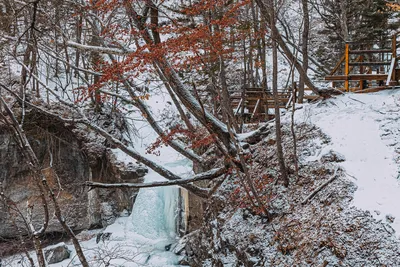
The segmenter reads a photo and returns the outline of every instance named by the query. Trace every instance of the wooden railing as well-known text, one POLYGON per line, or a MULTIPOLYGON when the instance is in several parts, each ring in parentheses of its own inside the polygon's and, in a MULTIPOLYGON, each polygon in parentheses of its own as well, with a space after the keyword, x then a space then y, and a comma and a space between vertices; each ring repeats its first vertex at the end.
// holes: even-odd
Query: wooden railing
MULTIPOLYGON (((267 91, 260 87, 247 87, 242 89, 239 91, 230 92, 231 96, 231 101, 235 116, 239 117, 247 122, 262 121, 268 120, 274 117, 274 112, 271 110, 274 108, 275 100, 272 91, 267 91), (246 112, 241 112, 246 109, 246 112)), ((277 98, 279 108, 286 109, 298 98, 293 94, 297 91, 292 88, 296 88, 296 82, 293 86, 286 89, 279 89, 278 92, 278 100, 277 98)), ((310 100, 314 100, 319 96, 306 94, 303 99, 310 100)), ((306 91, 311 92, 308 88, 305 88, 306 91)))
POLYGON ((352 91, 365 89, 367 81, 376 81, 376 87, 385 87, 397 84, 398 77, 397 64, 398 63, 397 50, 399 46, 398 33, 397 33, 392 36, 392 38, 384 41, 380 41, 380 48, 375 48, 377 45, 373 43, 349 42, 345 43, 345 49, 344 54, 329 75, 325 77, 325 80, 332 81, 334 88, 337 82, 344 82, 344 91, 351 91, 350 83, 355 81, 359 82, 358 88, 352 88, 352 91), (376 73, 372 73, 372 68, 375 67, 376 73))

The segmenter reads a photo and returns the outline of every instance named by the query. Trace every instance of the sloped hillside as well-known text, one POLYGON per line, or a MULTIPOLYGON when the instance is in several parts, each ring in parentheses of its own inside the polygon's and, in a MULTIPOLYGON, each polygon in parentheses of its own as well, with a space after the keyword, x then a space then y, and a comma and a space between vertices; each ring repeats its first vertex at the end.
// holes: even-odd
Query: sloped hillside
POLYGON ((298 180, 294 176, 293 153, 293 141, 290 129, 291 114, 285 114, 283 127, 285 152, 292 179, 289 188, 279 186, 278 163, 275 154, 273 127, 270 123, 263 132, 266 137, 260 142, 249 146, 248 153, 252 155, 252 178, 264 186, 260 195, 267 201, 273 217, 270 222, 250 209, 243 192, 239 191, 239 182, 233 179, 227 180, 215 198, 214 205, 209 207, 203 228, 192 235, 188 243, 187 253, 192 266, 400 266, 399 226, 400 212, 398 206, 400 195, 398 180, 399 153, 398 130, 400 92, 395 90, 371 94, 356 95, 348 94, 316 103, 298 106, 295 115, 300 170, 298 180), (228 202, 234 203, 228 207, 221 204, 228 202))

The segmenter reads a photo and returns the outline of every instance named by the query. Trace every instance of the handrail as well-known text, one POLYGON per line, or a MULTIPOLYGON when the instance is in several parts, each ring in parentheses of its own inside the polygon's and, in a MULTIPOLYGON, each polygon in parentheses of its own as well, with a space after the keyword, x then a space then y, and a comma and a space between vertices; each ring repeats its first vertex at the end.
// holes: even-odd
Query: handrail
POLYGON ((392 51, 391 47, 390 49, 379 49, 363 50, 350 50, 349 53, 352 54, 370 54, 387 53, 391 53, 392 51))
POLYGON ((397 58, 392 58, 392 60, 390 68, 387 79, 386 84, 386 85, 390 85, 390 81, 391 81, 395 65, 396 59, 397 58))
POLYGON ((260 100, 261 99, 258 99, 255 107, 254 108, 251 118, 253 118, 258 107, 260 100))
POLYGON ((240 108, 242 104, 243 98, 241 98, 237 108, 234 115, 237 115, 239 111, 239 107, 240 108))

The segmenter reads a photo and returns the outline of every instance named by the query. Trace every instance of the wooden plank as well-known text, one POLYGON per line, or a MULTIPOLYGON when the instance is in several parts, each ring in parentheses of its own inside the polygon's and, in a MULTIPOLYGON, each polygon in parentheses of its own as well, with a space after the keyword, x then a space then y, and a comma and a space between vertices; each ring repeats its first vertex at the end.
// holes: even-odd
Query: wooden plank
POLYGON ((288 109, 290 105, 293 100, 294 96, 294 94, 292 94, 290 98, 288 100, 285 106, 286 109, 288 109))
POLYGON ((235 115, 237 115, 239 111, 240 106, 241 107, 243 99, 240 99, 240 101, 235 111, 235 115))
MULTIPOLYGON (((286 109, 286 106, 282 105, 279 105, 279 108, 284 109, 286 109)), ((270 107, 270 109, 274 109, 274 107, 270 107)))
MULTIPOLYGON (((284 98, 288 98, 292 95, 290 94, 278 94, 278 97, 284 98)), ((268 94, 267 99, 274 99, 274 97, 270 95, 269 96, 268 94)))
POLYGON ((265 92, 261 90, 259 91, 255 90, 251 90, 250 92, 250 90, 246 90, 245 93, 246 95, 253 94, 262 95, 264 92, 265 94, 265 92))
MULTIPOLYGON (((270 99, 266 101, 268 105, 272 103, 272 104, 276 101, 272 99, 270 99)), ((278 102, 283 102, 284 103, 288 102, 289 99, 278 99, 278 102)))
MULTIPOLYGON (((394 87, 392 86, 378 86, 376 87, 372 87, 361 90, 360 91, 359 87, 351 87, 350 90, 351 92, 356 93, 365 93, 378 92, 378 91, 391 89, 394 87)), ((345 88, 335 88, 336 90, 345 91, 345 88)))
MULTIPOLYGON (((250 88, 246 88, 246 93, 251 92, 249 93, 254 92, 258 92, 256 93, 264 92, 268 92, 267 90, 263 90, 263 88, 259 87, 254 87, 250 88)), ((278 92, 283 91, 287 91, 287 89, 278 89, 278 92)), ((235 90, 237 91, 231 91, 234 92, 241 92, 239 91, 235 90)))
POLYGON ((343 55, 339 61, 331 72, 330 75, 332 75, 338 70, 340 66, 343 62, 345 59, 345 55, 343 55))
POLYGON ((260 99, 265 99, 267 98, 259 97, 246 97, 246 100, 253 101, 258 101, 260 99))
MULTIPOLYGON (((247 108, 255 108, 255 105, 249 105, 251 106, 247 106, 247 108)), ((281 105, 283 104, 279 105, 280 108, 285 108, 285 105, 281 105)), ((275 108, 271 106, 270 108, 272 109, 275 108)))
POLYGON ((387 78, 386 85, 389 85, 391 80, 392 80, 393 76, 393 73, 395 68, 396 58, 394 57, 393 56, 392 61, 390 67, 389 74, 388 72, 387 78))
POLYGON ((253 118, 258 108, 260 101, 259 99, 256 104, 252 114, 251 117, 252 118, 253 118))
POLYGON ((326 76, 325 79, 327 81, 347 81, 366 80, 386 80, 388 76, 388 74, 353 74, 349 75, 342 75, 326 76))
MULTIPOLYGON (((246 100, 255 101, 260 100, 258 99, 262 100, 267 101, 272 101, 275 99, 272 97, 268 97, 269 96, 262 98, 263 97, 256 98, 258 97, 250 97, 246 98, 246 100)), ((289 99, 289 97, 279 95, 278 98, 279 96, 278 100, 283 100, 285 101, 289 99)))
MULTIPOLYGON (((374 43, 370 41, 348 41, 345 43, 353 45, 360 45, 365 44, 370 45, 374 43)), ((385 40, 380 41, 380 43, 390 43, 391 41, 391 39, 389 38, 387 39, 383 39, 385 40)))
POLYGON ((392 51, 392 49, 373 49, 371 50, 351 50, 350 49, 349 54, 368 54, 385 53, 391 53, 392 51))
POLYGON ((349 66, 373 66, 377 65, 375 66, 389 65, 392 63, 390 62, 351 62, 350 61, 349 66))

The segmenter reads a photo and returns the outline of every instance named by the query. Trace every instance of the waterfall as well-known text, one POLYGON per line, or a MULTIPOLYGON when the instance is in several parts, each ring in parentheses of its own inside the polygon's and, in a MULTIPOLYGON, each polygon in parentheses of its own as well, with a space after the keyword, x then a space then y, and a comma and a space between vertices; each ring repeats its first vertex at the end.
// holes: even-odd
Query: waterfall
POLYGON ((176 237, 176 233, 178 201, 178 195, 179 191, 177 187, 173 186, 169 186, 167 187, 150 188, 140 189, 140 190, 136 198, 131 215, 132 221, 132 230, 136 233, 150 239, 164 239, 171 240, 176 237))
MULTIPOLYGON (((178 264, 182 257, 174 253, 173 251, 179 240, 177 231, 178 225, 181 224, 182 212, 183 201, 179 201, 180 195, 179 187, 175 186, 165 186, 167 187, 144 188, 140 189, 134 203, 132 211, 129 217, 121 218, 117 220, 114 224, 109 226, 105 231, 112 233, 111 240, 119 250, 125 245, 133 264, 125 262, 123 266, 147 266, 151 267, 155 266, 170 267, 183 266, 178 264)), ((191 174, 192 164, 186 159, 179 159, 171 162, 172 157, 176 157, 175 153, 171 153, 164 157, 160 164, 171 171, 183 177, 191 174)), ((151 170, 145 177, 145 182, 150 182, 164 180, 160 175, 151 170)))
MULTIPOLYGON (((178 239, 177 237, 179 190, 178 186, 166 186, 168 187, 145 188, 140 189, 133 206, 132 212, 127 222, 126 231, 132 233, 126 235, 132 237, 141 254, 135 259, 145 266, 178 266, 180 257, 174 254, 172 251, 178 239)), ((146 177, 146 182, 160 180, 160 176, 151 171, 146 177)))

